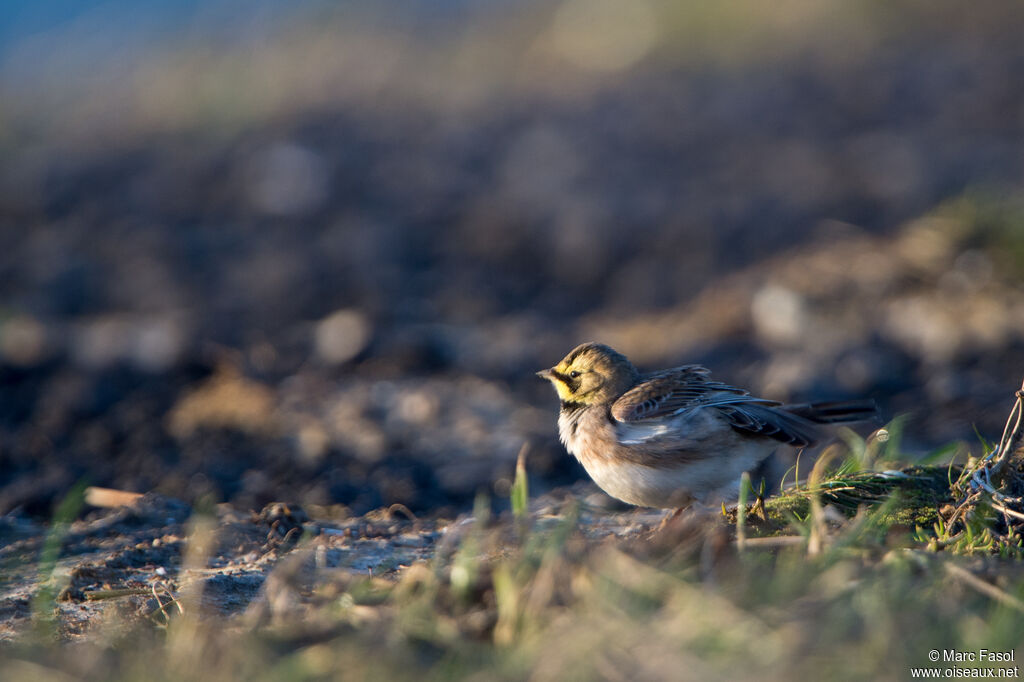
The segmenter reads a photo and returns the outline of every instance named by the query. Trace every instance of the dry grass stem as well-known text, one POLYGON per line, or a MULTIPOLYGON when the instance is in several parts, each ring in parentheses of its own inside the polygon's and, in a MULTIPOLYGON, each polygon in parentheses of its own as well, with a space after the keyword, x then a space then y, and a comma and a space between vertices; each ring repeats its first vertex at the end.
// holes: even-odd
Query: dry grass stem
POLYGON ((1024 612, 1024 601, 979 578, 974 574, 950 561, 946 561, 944 565, 947 573, 983 594, 995 600, 1020 612, 1024 612))

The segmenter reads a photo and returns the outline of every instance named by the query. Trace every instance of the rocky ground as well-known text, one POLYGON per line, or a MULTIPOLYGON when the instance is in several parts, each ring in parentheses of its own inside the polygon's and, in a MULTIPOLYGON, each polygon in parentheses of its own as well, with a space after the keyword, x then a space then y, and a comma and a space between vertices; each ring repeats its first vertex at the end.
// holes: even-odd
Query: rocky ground
MULTIPOLYGON (((443 565, 463 546, 469 533, 481 521, 467 513, 451 520, 434 516, 422 520, 400 505, 357 517, 329 519, 330 510, 317 509, 325 517, 311 516, 300 507, 276 503, 259 512, 243 513, 224 503, 197 517, 180 501, 149 494, 118 508, 89 509, 83 517, 57 529, 24 517, 0 516, 0 641, 15 641, 48 621, 62 641, 91 640, 142 624, 166 624, 189 598, 205 616, 221 618, 240 627, 264 625, 278 618, 294 619, 297 611, 320 602, 317 592, 335 582, 363 576, 395 582, 412 566, 443 565), (59 547, 59 559, 49 564, 46 546, 59 547)), ((665 516, 653 511, 615 511, 585 503, 578 513, 576 499, 589 493, 599 505, 602 500, 587 487, 579 487, 533 501, 532 514, 538 532, 564 522, 571 508, 589 542, 608 537, 637 538, 649 533, 665 516)))

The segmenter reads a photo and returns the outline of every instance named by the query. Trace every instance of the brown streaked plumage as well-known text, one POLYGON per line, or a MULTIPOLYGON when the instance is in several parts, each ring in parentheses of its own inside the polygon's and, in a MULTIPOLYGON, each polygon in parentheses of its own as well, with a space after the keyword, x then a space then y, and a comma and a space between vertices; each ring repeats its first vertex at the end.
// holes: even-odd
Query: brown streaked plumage
POLYGON ((561 401, 559 438, 601 488, 614 497, 639 506, 670 508, 683 506, 693 501, 708 502, 735 494, 740 476, 768 457, 780 443, 801 447, 813 445, 819 437, 819 424, 865 419, 876 413, 872 401, 790 405, 752 396, 746 391, 710 379, 707 368, 689 365, 642 375, 625 356, 602 344, 585 343, 572 350, 558 365, 537 374, 553 383, 561 401))

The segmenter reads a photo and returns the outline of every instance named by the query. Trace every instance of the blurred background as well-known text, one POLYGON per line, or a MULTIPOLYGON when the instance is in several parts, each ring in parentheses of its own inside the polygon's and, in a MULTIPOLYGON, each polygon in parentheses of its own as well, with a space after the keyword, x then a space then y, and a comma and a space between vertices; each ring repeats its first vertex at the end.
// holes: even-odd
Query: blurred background
POLYGON ((556 397, 535 375, 583 340, 603 340, 648 369, 700 361, 720 379, 784 401, 874 396, 887 419, 907 413, 904 447, 921 455, 958 438, 981 450, 974 430, 996 440, 1024 371, 1024 40, 1024 12, 1018 4, 805 0, 693 3, 641 0, 374 2, 57 0, 5 4, 0 11, 0 511, 45 515, 75 481, 194 499, 204 494, 252 508, 271 500, 347 505, 355 513, 400 501, 416 511, 464 509, 478 491, 506 495, 516 453, 529 442, 532 484, 539 491, 585 477, 556 441, 556 397))

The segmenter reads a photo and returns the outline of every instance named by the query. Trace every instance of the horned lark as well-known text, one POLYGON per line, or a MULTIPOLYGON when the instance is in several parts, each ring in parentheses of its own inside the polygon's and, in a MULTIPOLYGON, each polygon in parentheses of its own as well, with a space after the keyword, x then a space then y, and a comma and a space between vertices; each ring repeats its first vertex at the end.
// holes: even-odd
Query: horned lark
POLYGON ((747 391, 712 380, 707 369, 693 364, 642 375, 625 356, 602 344, 587 343, 578 346, 554 367, 537 373, 552 383, 560 398, 559 435, 567 450, 579 460, 595 483, 611 496, 634 505, 662 508, 680 508, 694 501, 708 504, 737 494, 739 477, 766 459, 780 443, 801 447, 811 445, 819 438, 819 424, 857 420, 871 417, 875 411, 872 401, 858 401, 785 405, 750 395, 747 391))

